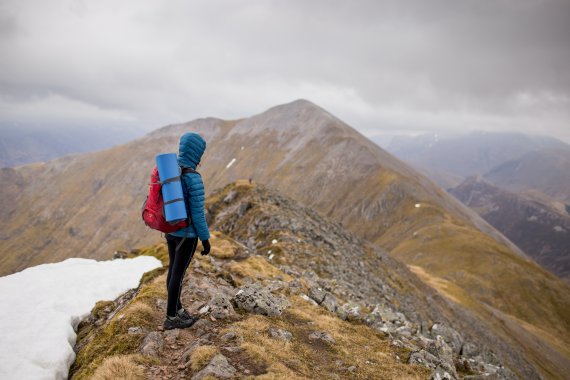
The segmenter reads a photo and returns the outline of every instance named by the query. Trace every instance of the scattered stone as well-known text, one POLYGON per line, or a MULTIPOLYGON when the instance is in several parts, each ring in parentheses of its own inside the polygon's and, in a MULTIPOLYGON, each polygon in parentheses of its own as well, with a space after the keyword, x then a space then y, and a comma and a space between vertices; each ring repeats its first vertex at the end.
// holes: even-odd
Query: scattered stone
POLYGON ((113 255, 113 260, 118 259, 126 259, 128 255, 128 253, 124 251, 122 251, 118 250, 120 251, 115 251, 113 255))
POLYGON ((164 341, 161 333, 154 331, 148 334, 143 340, 139 349, 142 354, 146 356, 157 356, 159 352, 162 348, 164 344, 164 341))
POLYGON ((453 350, 454 354, 459 355, 461 351, 463 344, 463 339, 459 333, 455 330, 450 327, 438 323, 433 325, 431 329, 431 334, 435 339, 438 335, 442 337, 445 341, 453 350))
POLYGON ((454 380, 457 378, 451 374, 444 368, 440 365, 436 369, 430 376, 430 380, 454 380))
POLYGON ((190 329, 194 331, 196 335, 200 337, 207 333, 208 333, 211 328, 213 323, 206 319, 201 319, 194 323, 190 329))
POLYGON ((312 284, 309 288, 309 292, 308 296, 312 299, 318 304, 320 305, 324 300, 327 294, 321 287, 316 284, 312 284))
POLYGON ((128 334, 141 334, 143 333, 143 329, 141 327, 135 326, 137 327, 129 327, 128 330, 128 334))
POLYGON ((289 302, 283 297, 274 295, 268 290, 262 287, 259 283, 243 285, 238 291, 234 297, 233 300, 238 307, 249 312, 269 316, 279 316, 285 308, 289 306, 289 302))
POLYGON ((212 298, 208 305, 210 311, 210 315, 216 319, 224 319, 236 314, 230 301, 230 298, 221 294, 218 294, 212 298))
POLYGON ((234 376, 237 370, 230 364, 225 356, 221 354, 218 354, 213 357, 208 365, 203 369, 190 378, 193 380, 201 380, 209 377, 226 379, 234 376))
POLYGON ((353 321, 360 321, 364 319, 362 314, 360 312, 360 305, 353 303, 347 303, 336 309, 336 312, 339 317, 344 320, 353 321))
POLYGON ((331 312, 335 313, 338 307, 338 302, 336 298, 336 297, 329 293, 327 293, 321 305, 322 306, 327 310, 331 312))
POLYGON ((354 365, 349 367, 348 366, 347 371, 351 372, 355 372, 356 370, 356 365, 355 367, 354 365))
POLYGON ((324 331, 315 331, 308 335, 309 340, 319 340, 332 344, 336 343, 335 342, 334 338, 328 333, 324 331))
POLYGON ((291 341, 292 337, 292 333, 286 330, 278 328, 270 328, 269 331, 269 335, 273 338, 286 341, 291 341))
POLYGON ((411 354, 407 364, 418 364, 428 368, 435 369, 439 362, 438 358, 428 352, 424 350, 420 350, 411 354))

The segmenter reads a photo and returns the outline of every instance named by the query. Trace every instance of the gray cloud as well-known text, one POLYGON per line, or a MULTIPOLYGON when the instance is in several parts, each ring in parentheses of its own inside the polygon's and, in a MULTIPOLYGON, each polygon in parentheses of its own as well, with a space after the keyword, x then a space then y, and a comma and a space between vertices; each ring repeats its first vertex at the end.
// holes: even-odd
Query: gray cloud
POLYGON ((2 0, 0 10, 0 121, 30 121, 87 120, 108 124, 136 125, 146 129, 203 116, 242 117, 297 98, 307 98, 330 110, 369 136, 389 131, 458 131, 471 129, 508 130, 549 134, 570 141, 570 44, 570 2, 565 0, 429 1, 190 1, 83 1, 55 0, 39 2, 28 0, 2 0))

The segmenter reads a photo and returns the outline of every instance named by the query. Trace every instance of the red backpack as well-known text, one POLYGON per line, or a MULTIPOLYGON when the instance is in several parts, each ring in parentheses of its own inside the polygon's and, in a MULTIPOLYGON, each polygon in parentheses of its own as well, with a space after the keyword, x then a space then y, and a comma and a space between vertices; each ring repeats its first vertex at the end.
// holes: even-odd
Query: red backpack
MULTIPOLYGON (((160 181, 157 167, 154 168, 152 172, 148 195, 141 209, 142 213, 142 219, 147 226, 153 229, 166 233, 170 233, 188 227, 190 223, 190 217, 188 213, 188 219, 172 224, 166 221, 164 214, 164 203, 161 191, 162 184, 160 181)), ((181 173, 184 174, 190 172, 198 173, 191 168, 184 168, 181 173)))

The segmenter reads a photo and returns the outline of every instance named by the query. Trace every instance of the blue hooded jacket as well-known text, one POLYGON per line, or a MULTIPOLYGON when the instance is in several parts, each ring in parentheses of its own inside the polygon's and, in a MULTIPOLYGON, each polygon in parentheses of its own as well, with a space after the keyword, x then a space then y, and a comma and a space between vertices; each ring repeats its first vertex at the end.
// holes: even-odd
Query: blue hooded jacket
MULTIPOLYGON (((196 173, 187 173, 182 176, 183 186, 185 194, 186 207, 190 214, 191 222, 191 226, 169 234, 171 235, 181 237, 185 236, 191 238, 198 237, 201 241, 208 240, 210 236, 204 210, 205 191, 202 179, 200 175, 196 173)), ((200 135, 191 132, 183 135, 180 139, 178 162, 179 166, 183 168, 191 168, 195 170, 206 148, 206 143, 200 135)))

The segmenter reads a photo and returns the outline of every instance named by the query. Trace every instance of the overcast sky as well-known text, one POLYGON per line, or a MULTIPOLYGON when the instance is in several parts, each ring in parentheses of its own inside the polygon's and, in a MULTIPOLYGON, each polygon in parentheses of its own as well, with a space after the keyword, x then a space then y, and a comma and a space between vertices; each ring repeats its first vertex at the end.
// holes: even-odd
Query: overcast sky
POLYGON ((165 125, 207 116, 238 118, 259 113, 270 107, 300 98, 312 100, 368 136, 386 133, 415 133, 425 131, 510 130, 551 135, 570 142, 570 0, 522 0, 314 1, 162 1, 0 0, 0 121, 5 129, 32 123, 52 128, 56 125, 138 128, 147 131, 165 125))

